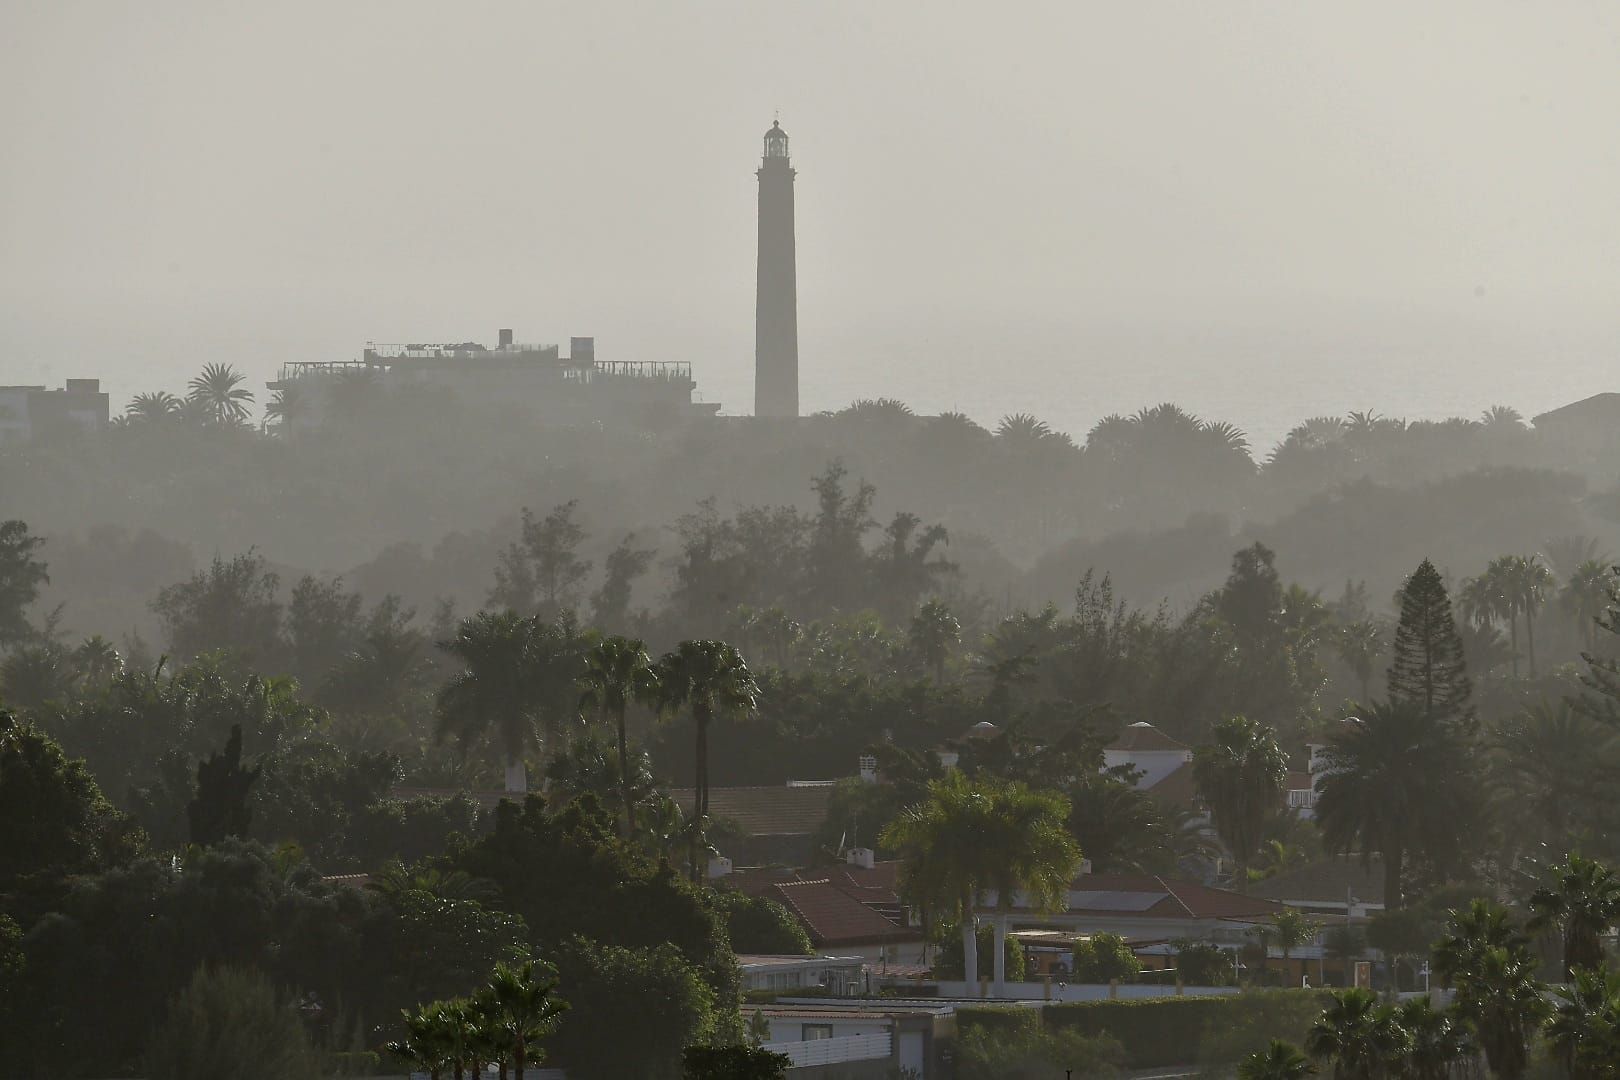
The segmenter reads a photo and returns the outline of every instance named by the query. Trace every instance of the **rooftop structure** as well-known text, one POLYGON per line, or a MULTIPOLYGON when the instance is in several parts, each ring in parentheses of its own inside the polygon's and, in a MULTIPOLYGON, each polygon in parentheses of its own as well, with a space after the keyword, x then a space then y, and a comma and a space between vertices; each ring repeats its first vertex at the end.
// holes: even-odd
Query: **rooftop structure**
POLYGON ((284 363, 279 378, 267 384, 280 401, 281 423, 288 431, 323 426, 360 410, 368 399, 399 390, 445 394, 474 405, 529 408, 544 420, 561 423, 625 423, 633 425, 715 414, 720 404, 693 401, 696 385, 690 363, 682 361, 598 361, 593 337, 571 337, 567 357, 558 344, 517 342, 511 329, 500 329, 495 347, 478 342, 366 343, 358 360, 295 362, 284 363))
POLYGON ((80 434, 102 430, 108 425, 110 417, 109 395, 101 390, 99 379, 68 379, 62 388, 53 390, 41 385, 0 386, 0 443, 23 442, 57 432, 80 434))

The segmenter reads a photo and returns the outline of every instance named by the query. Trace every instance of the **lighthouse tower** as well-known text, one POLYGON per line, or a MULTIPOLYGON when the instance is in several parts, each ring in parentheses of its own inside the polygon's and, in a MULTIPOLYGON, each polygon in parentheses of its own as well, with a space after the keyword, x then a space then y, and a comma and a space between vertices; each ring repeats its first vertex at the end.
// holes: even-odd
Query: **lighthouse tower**
POLYGON ((794 170, 790 164, 788 136, 775 122, 765 135, 763 159, 757 174, 759 182, 756 323, 755 415, 761 417, 797 417, 799 412, 794 211, 794 170))

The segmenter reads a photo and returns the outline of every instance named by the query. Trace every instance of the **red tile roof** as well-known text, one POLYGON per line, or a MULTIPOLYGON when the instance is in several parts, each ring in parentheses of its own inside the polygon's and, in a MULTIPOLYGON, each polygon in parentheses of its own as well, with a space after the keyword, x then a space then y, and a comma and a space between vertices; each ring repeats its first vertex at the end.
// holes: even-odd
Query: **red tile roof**
POLYGON ((1146 790, 1149 795, 1171 806, 1193 808, 1201 803, 1191 763, 1184 763, 1146 790))
POLYGON ((1169 880, 1153 875, 1109 874, 1086 874, 1076 878, 1070 887, 1071 897, 1068 912, 1107 916, 1125 916, 1178 919, 1265 919, 1281 912, 1284 906, 1276 901, 1178 880, 1169 880), (1094 894, 1095 900, 1088 904, 1087 894, 1094 894))
POLYGON ((1106 748, 1110 750, 1141 751, 1186 750, 1190 748, 1173 739, 1152 725, 1145 722, 1137 722, 1126 726, 1106 748))
POLYGON ((781 882, 769 887, 762 894, 785 904, 804 925, 813 943, 819 948, 834 948, 845 946, 914 942, 921 939, 919 931, 896 924, 836 887, 827 878, 813 881, 781 882))

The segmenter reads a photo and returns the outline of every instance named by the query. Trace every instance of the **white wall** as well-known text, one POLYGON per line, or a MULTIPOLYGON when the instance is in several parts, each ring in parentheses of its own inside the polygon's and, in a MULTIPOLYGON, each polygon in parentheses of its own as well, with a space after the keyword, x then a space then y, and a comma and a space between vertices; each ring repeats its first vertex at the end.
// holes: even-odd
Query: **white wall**
POLYGON ((1158 750, 1148 751, 1104 750, 1105 766, 1112 768, 1128 765, 1144 774, 1138 782, 1138 788, 1147 789, 1155 785, 1192 759, 1192 752, 1188 750, 1158 750))
MULTIPOLYGON (((1050 998, 1044 982, 1009 982, 1005 984, 1005 998, 1019 1000, 1086 1001, 1106 1000, 1111 997, 1108 984, 1070 984, 1060 987, 1055 979, 1050 988, 1050 998)), ((1115 990, 1114 997, 1120 1000, 1136 1000, 1177 996, 1176 987, 1172 985, 1138 984, 1120 984, 1115 990)), ((979 998, 979 989, 962 982, 938 982, 940 998, 979 998)), ((1223 996, 1239 993, 1237 987, 1203 987, 1187 986, 1182 989, 1182 996, 1223 996)))

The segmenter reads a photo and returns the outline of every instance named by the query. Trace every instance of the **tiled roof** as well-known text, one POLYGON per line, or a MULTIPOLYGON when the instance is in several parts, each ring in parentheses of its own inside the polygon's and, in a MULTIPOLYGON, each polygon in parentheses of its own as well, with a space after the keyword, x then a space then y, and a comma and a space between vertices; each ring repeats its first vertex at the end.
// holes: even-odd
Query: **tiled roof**
POLYGON ((1380 905, 1384 904, 1384 883, 1382 858, 1373 854, 1364 865, 1360 856, 1335 856, 1296 870, 1264 879, 1251 886, 1251 895, 1299 904, 1321 903, 1343 905, 1348 891, 1359 903, 1380 905))
POLYGON ((920 932, 896 924, 834 886, 828 879, 809 881, 783 882, 773 885, 761 894, 784 903, 804 925, 813 943, 820 949, 869 944, 903 943, 920 940, 920 932))
MULTIPOLYGON (((834 786, 777 786, 712 787, 709 792, 711 818, 732 821, 750 836, 779 835, 807 835, 815 833, 826 819, 834 786)), ((694 801, 693 788, 670 788, 667 793, 685 811, 690 811, 694 801)))
POLYGON ((1192 763, 1183 763, 1146 791, 1149 795, 1169 805, 1190 808, 1200 803, 1192 763))
POLYGON ((1141 751, 1188 750, 1187 746, 1173 739, 1152 725, 1145 722, 1137 722, 1126 726, 1106 748, 1110 750, 1141 751))

